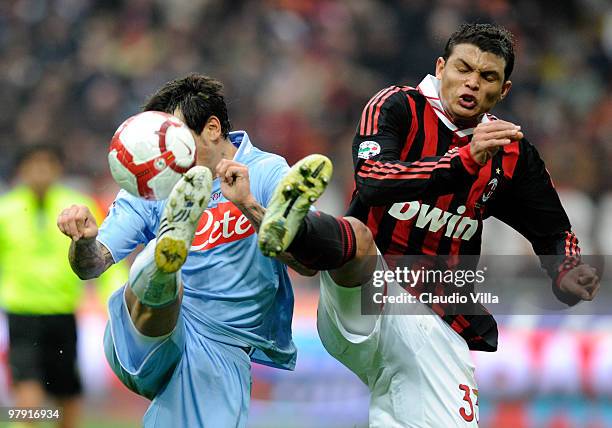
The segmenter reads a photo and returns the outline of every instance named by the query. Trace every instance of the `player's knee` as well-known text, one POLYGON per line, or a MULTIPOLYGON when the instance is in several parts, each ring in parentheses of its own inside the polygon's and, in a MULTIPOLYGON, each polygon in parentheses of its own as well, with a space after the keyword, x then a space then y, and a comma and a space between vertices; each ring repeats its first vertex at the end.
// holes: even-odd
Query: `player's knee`
POLYGON ((351 226, 355 235, 356 243, 356 249, 355 258, 357 258, 369 255, 375 255, 377 254, 373 236, 369 228, 361 221, 353 217, 343 217, 351 226))

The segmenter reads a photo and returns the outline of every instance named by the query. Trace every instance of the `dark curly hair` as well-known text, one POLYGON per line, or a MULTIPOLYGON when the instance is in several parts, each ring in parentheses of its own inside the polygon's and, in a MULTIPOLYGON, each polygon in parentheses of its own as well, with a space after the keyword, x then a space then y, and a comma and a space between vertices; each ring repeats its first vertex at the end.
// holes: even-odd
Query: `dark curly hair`
POLYGON ((182 78, 173 80, 167 83, 148 99, 142 111, 160 111, 172 114, 179 107, 184 117, 185 122, 189 128, 199 134, 201 133, 207 120, 212 116, 216 116, 220 122, 223 136, 227 137, 231 129, 231 126, 223 93, 223 84, 216 79, 200 74, 194 73, 182 78))
POLYGON ((473 44, 483 51, 492 53, 504 59, 506 63, 504 70, 504 81, 508 80, 513 70, 515 57, 514 50, 515 37, 510 31, 499 25, 479 23, 461 24, 461 26, 450 37, 446 44, 443 55, 443 59, 447 60, 452 53, 455 46, 464 43, 473 44))

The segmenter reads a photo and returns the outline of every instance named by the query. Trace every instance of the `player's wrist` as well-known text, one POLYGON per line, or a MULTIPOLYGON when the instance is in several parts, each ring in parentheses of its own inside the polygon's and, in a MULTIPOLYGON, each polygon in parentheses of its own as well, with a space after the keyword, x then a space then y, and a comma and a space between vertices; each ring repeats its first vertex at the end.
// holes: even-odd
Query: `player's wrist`
POLYGON ((471 175, 477 175, 479 171, 483 165, 476 161, 471 152, 471 144, 463 146, 459 150, 459 156, 462 164, 466 171, 471 175))
POLYGON ((239 209, 243 208, 247 208, 254 205, 254 204, 258 204, 254 196, 250 193, 245 197, 239 200, 235 200, 234 203, 239 209))
POLYGON ((92 236, 85 236, 81 237, 77 240, 73 240, 75 244, 79 247, 86 247, 95 244, 97 236, 97 231, 96 234, 92 236))
POLYGON ((559 301, 568 305, 569 306, 573 306, 580 302, 580 297, 575 295, 567 286, 568 282, 564 280, 569 272, 577 266, 581 262, 577 261, 571 262, 571 258, 567 258, 565 263, 560 266, 557 276, 553 280, 553 292, 559 301))

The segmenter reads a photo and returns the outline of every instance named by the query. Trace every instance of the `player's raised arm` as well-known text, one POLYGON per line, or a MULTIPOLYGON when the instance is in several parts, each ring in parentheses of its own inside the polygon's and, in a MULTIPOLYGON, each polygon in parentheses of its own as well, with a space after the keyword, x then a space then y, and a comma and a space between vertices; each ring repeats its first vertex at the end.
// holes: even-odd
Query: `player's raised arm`
POLYGON ((377 94, 365 105, 353 144, 353 155, 356 185, 360 198, 368 205, 384 205, 403 201, 453 193, 473 180, 478 171, 495 152, 500 147, 522 137, 519 126, 503 121, 495 121, 480 125, 476 129, 471 143, 438 156, 425 147, 427 139, 436 138, 429 135, 428 127, 417 118, 416 110, 424 107, 416 104, 428 102, 422 97, 415 98, 410 95, 411 87, 392 86, 377 94), (409 162, 404 159, 415 158, 415 154, 420 158, 416 161, 409 162))
POLYGON ((61 232, 72 239, 69 251, 69 259, 71 267, 80 279, 91 279, 99 276, 114 263, 113 259, 108 249, 97 241, 98 229, 95 218, 87 206, 83 205, 74 205, 63 210, 59 215, 57 221, 57 225, 61 232))
POLYGON ((543 162, 534 146, 524 139, 519 144, 519 157, 512 178, 515 185, 510 189, 512 193, 509 198, 500 198, 501 202, 492 201, 490 214, 505 222, 526 237, 531 243, 536 254, 540 256, 542 266, 553 280, 553 292, 560 301, 569 305, 574 305, 582 300, 592 300, 599 289, 600 282, 595 269, 581 262, 580 251, 577 238, 572 231, 570 222, 543 162))

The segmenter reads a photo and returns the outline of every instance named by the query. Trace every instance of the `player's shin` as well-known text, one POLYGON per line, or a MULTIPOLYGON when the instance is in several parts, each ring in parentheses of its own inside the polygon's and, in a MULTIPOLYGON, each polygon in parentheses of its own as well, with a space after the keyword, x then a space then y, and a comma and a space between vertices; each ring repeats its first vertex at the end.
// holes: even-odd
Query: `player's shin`
POLYGON ((343 218, 337 218, 322 212, 309 212, 305 217, 298 232, 287 250, 295 259, 308 268, 318 270, 330 270, 339 268, 355 257, 357 245, 355 232, 350 222, 343 218))
POLYGON ((156 264, 154 255, 156 242, 153 239, 137 257, 130 271, 129 280, 129 286, 139 302, 149 307, 158 308, 166 306, 172 303, 177 299, 178 295, 180 276, 179 272, 166 273, 160 270, 156 264))

